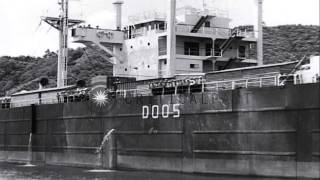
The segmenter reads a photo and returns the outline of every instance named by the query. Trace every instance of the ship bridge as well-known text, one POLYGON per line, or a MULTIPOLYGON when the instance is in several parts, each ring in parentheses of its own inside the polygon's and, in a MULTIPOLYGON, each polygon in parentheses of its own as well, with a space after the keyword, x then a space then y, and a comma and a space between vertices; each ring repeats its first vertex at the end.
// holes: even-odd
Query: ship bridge
POLYGON ((98 42, 104 44, 122 44, 124 40, 124 33, 121 31, 105 29, 94 28, 88 27, 81 27, 80 25, 80 27, 73 29, 72 28, 72 33, 73 41, 78 43, 82 43, 88 41, 98 42))
POLYGON ((121 0, 118 0, 113 3, 116 9, 116 30, 106 29, 102 29, 97 26, 96 28, 92 28, 90 25, 86 26, 80 26, 76 28, 72 29, 73 42, 79 43, 83 44, 94 51, 103 58, 112 64, 123 63, 124 59, 121 54, 123 42, 124 44, 125 35, 123 31, 121 31, 121 17, 122 13, 121 7, 123 3, 121 0))
POLYGON ((254 57, 255 45, 257 41, 253 26, 244 26, 231 28, 228 12, 215 9, 198 9, 188 6, 177 9, 174 22, 174 28, 169 28, 168 18, 168 14, 161 13, 154 11, 145 12, 129 17, 129 26, 121 27, 121 3, 115 3, 117 11, 116 12, 117 21, 116 30, 104 29, 88 27, 79 27, 72 30, 72 35, 75 42, 81 43, 92 49, 105 59, 114 65, 113 72, 114 76, 134 77, 139 80, 169 77, 175 74, 198 73, 209 72, 228 69, 256 65, 257 63, 256 57, 254 57), (174 31, 174 48, 168 46, 168 38, 171 31, 174 31), (171 64, 171 56, 168 49, 175 51, 174 57, 171 64))
POLYGON ((73 42, 77 43, 81 43, 93 50, 110 63, 115 64, 118 62, 122 62, 122 58, 118 55, 117 56, 116 47, 121 47, 124 42, 124 34, 122 31, 105 29, 93 28, 89 26, 85 27, 79 26, 79 27, 72 29, 72 32, 73 42))

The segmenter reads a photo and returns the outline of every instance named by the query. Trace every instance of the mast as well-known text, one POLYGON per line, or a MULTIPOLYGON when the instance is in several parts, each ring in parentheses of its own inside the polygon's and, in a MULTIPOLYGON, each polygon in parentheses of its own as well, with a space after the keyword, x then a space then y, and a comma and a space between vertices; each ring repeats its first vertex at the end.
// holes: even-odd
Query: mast
POLYGON ((264 65, 263 64, 263 0, 258 0, 258 35, 257 52, 258 66, 264 65))
POLYGON ((60 44, 58 60, 58 65, 57 84, 58 89, 67 85, 67 72, 68 44, 68 0, 61 0, 61 13, 60 17, 61 19, 60 21, 62 22, 60 26, 59 37, 60 35, 59 44, 60 44))
POLYGON ((173 77, 175 74, 176 53, 176 30, 175 26, 176 12, 176 0, 168 0, 169 8, 168 7, 167 22, 167 77, 173 77))
POLYGON ((76 25, 85 22, 81 20, 73 20, 69 19, 69 0, 62 0, 58 2, 60 6, 61 4, 61 10, 59 18, 53 17, 41 17, 43 21, 47 23, 59 31, 59 51, 58 55, 57 72, 57 87, 60 88, 67 86, 67 74, 68 52, 68 29, 76 25))

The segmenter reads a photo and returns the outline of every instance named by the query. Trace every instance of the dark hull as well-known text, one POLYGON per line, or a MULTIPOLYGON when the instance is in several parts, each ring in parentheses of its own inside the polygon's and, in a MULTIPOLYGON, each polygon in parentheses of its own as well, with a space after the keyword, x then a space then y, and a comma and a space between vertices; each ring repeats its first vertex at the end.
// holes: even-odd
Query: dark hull
POLYGON ((107 166, 108 156, 106 152, 101 156, 95 153, 102 140, 105 133, 112 129, 116 129, 117 155, 117 167, 119 168, 207 173, 294 177, 320 177, 320 105, 319 101, 320 83, 294 86, 250 89, 242 89, 212 93, 174 96, 175 95, 110 100, 106 105, 101 107, 91 102, 87 102, 37 106, 35 110, 34 122, 31 127, 32 108, 28 107, 5 110, 0 110, 0 161, 26 161, 28 157, 27 149, 29 136, 32 127, 34 132, 32 143, 33 160, 41 163, 85 166, 107 166), (149 114, 148 119, 143 119, 142 106, 148 106, 151 110, 153 105, 158 105, 160 113, 149 114), (169 106, 170 114, 160 112, 164 104, 169 106), (173 104, 179 104, 180 117, 173 118, 179 114, 173 108, 173 104))

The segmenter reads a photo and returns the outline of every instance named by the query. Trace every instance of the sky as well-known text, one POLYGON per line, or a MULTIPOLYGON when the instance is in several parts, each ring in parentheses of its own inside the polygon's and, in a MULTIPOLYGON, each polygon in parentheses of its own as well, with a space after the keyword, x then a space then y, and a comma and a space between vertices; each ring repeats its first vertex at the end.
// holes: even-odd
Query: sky
MULTIPOLYGON (((0 0, 0 56, 8 55, 13 56, 25 55, 38 56, 42 56, 47 48, 55 52, 58 48, 58 32, 45 23, 40 21, 40 16, 58 16, 59 12, 58 0, 0 0)), ((264 21, 267 26, 272 26, 288 24, 319 25, 319 0, 264 0, 264 21)), ((98 25, 103 28, 114 28, 115 17, 112 2, 115 0, 70 0, 70 14, 71 18, 85 20, 87 24, 94 26, 98 25)), ((256 24, 257 20, 257 11, 256 0, 204 0, 210 6, 229 11, 229 15, 232 20, 231 26, 242 25, 256 24)), ((128 16, 132 15, 145 11, 154 11, 166 12, 167 0, 124 0, 123 11, 123 18, 124 24, 127 23, 128 16)), ((189 5, 200 8, 202 5, 203 0, 177 0, 177 7, 181 7, 185 5, 189 5)), ((70 48, 79 46, 70 42, 70 48)))

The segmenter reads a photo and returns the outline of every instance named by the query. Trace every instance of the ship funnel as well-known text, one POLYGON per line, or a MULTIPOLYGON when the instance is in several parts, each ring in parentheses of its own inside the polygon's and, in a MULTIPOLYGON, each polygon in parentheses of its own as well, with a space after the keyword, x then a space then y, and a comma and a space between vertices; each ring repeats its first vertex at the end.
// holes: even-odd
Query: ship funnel
POLYGON ((124 2, 120 0, 118 0, 113 3, 115 7, 116 13, 116 28, 117 30, 121 30, 122 26, 122 5, 124 2))

